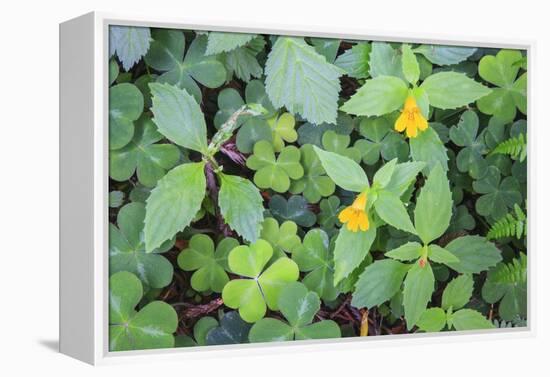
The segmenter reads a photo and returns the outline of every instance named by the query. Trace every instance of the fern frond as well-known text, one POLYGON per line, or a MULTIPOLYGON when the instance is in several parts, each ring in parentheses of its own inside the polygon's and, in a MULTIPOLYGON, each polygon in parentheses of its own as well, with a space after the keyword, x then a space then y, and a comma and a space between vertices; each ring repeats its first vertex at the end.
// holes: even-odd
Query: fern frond
POLYGON ((515 237, 519 239, 526 234, 527 230, 526 226, 527 224, 527 219, 525 214, 519 205, 515 204, 514 207, 514 212, 509 213, 492 225, 486 236, 488 240, 498 239, 506 237, 515 237))
POLYGON ((519 258, 515 258, 509 263, 501 263, 496 266, 494 270, 489 273, 487 278, 490 282, 498 284, 506 284, 525 283, 527 280, 527 255, 521 252, 519 258))
POLYGON ((518 158, 522 163, 524 161, 527 155, 527 146, 525 137, 523 133, 504 141, 497 145, 490 154, 505 154, 510 155, 513 159, 517 160, 518 158))

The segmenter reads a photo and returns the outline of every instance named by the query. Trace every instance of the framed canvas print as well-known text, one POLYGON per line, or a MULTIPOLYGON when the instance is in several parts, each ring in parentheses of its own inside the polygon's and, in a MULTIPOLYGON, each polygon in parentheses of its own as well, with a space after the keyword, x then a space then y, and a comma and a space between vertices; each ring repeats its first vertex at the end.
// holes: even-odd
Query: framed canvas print
POLYGON ((227 24, 198 25, 179 21, 122 17, 93 13, 61 24, 61 322, 60 351, 91 363, 156 356, 183 357, 230 352, 240 353, 285 347, 368 346, 371 341, 458 335, 475 337, 530 330, 528 223, 528 70, 531 44, 483 41, 437 40, 346 31, 268 29, 227 24))

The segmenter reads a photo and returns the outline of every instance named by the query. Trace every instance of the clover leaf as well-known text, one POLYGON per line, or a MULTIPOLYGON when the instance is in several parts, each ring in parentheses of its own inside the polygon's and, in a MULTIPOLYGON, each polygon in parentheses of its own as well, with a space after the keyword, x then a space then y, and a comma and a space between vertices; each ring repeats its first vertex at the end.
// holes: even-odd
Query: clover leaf
POLYGON ((359 128, 360 133, 364 138, 357 141, 354 146, 360 151, 364 164, 373 165, 379 160, 381 155, 387 161, 397 158, 400 161, 406 161, 409 154, 409 146, 402 135, 392 131, 392 123, 390 117, 385 116, 381 117, 371 117, 362 119, 359 128))
POLYGON ((195 291, 202 292, 210 290, 216 292, 221 292, 224 286, 230 280, 225 270, 228 270, 227 259, 227 255, 231 250, 239 245, 238 241, 232 237, 225 238, 219 243, 214 252, 214 243, 209 236, 202 234, 196 234, 191 239, 189 243, 189 247, 181 251, 177 260, 178 265, 185 271, 195 271, 191 277, 191 286, 195 291))
POLYGON ((349 135, 337 134, 334 130, 329 130, 324 133, 322 137, 322 141, 323 149, 330 152, 336 153, 349 158, 358 163, 361 159, 361 153, 358 148, 353 147, 349 147, 351 139, 349 135))
POLYGON ((144 103, 143 95, 135 85, 128 83, 122 83, 111 87, 109 90, 109 146, 111 150, 118 149, 123 147, 130 142, 134 134, 134 122, 139 119, 143 111, 144 103))
POLYGON ((522 196, 520 192, 520 185, 516 178, 511 176, 504 178, 501 182, 501 174, 498 168, 490 166, 486 174, 483 178, 473 182, 473 187, 476 192, 483 195, 477 199, 475 206, 476 210, 480 215, 497 219, 504 217, 507 213, 515 204, 519 204, 522 200, 522 196))
POLYGON ((251 169, 257 171, 254 175, 254 181, 258 187, 264 189, 271 188, 276 191, 281 193, 287 191, 290 186, 290 179, 300 179, 305 172, 300 164, 300 153, 299 149, 293 146, 288 146, 282 149, 277 158, 275 155, 273 146, 265 140, 261 140, 254 145, 254 154, 247 159, 247 166, 251 169))
POLYGON ((320 201, 319 205, 320 209, 318 216, 318 222, 320 226, 326 230, 334 227, 341 222, 338 219, 338 215, 342 207, 339 197, 335 196, 331 196, 320 201))
POLYGON ((133 273, 122 271, 112 275, 109 280, 109 351, 120 351, 142 349, 169 348, 174 346, 174 338, 173 333, 177 330, 178 320, 176 311, 167 303, 160 301, 150 302, 138 311, 134 310, 143 297, 143 289, 140 281, 133 273))
POLYGON ((349 135, 354 130, 355 124, 355 120, 348 115, 340 111, 337 116, 336 124, 323 123, 318 125, 307 122, 298 127, 298 139, 297 141, 299 145, 311 144, 322 148, 322 137, 327 130, 332 130, 339 134, 349 135))
POLYGON ((312 229, 306 235, 302 244, 293 250, 292 255, 292 259, 298 264, 300 271, 307 272, 302 281, 310 290, 315 292, 324 300, 330 301, 335 300, 339 292, 333 283, 334 279, 334 271, 333 254, 330 245, 329 238, 326 232, 320 229, 312 229))
POLYGON ((162 288, 166 286, 171 282, 173 274, 173 268, 171 263, 164 257, 159 254, 169 250, 174 244, 174 240, 169 240, 165 242, 157 249, 150 253, 146 253, 143 233, 145 213, 145 206, 141 203, 129 203, 122 207, 117 216, 117 220, 118 228, 113 224, 109 224, 109 269, 111 274, 123 271, 133 272, 141 281, 146 286, 153 288, 162 288))
POLYGON ((229 253, 228 260, 230 271, 245 278, 233 280, 226 284, 222 292, 222 297, 226 306, 239 310, 240 317, 247 322, 252 323, 264 317, 267 309, 278 310, 278 299, 286 283, 296 281, 299 276, 299 269, 295 262, 285 257, 280 258, 264 270, 265 267, 273 255, 273 249, 267 241, 260 239, 248 246, 244 245, 236 247, 229 253))
POLYGON ((211 329, 206 335, 206 345, 212 345, 241 344, 248 342, 248 337, 251 325, 243 320, 236 311, 229 311, 231 312, 224 313, 220 320, 219 326, 211 329))
POLYGON ((288 322, 284 322, 273 318, 264 318, 254 324, 250 330, 249 336, 250 342, 264 342, 288 340, 321 339, 336 338, 341 336, 340 329, 336 322, 329 320, 325 320, 313 323, 314 316, 320 310, 320 300, 318 296, 315 292, 310 292, 302 283, 296 282, 287 285, 279 298, 279 306, 280 310, 288 322))
POLYGON ((477 101, 477 105, 480 111, 487 114, 496 116, 507 122, 514 120, 516 113, 516 107, 523 114, 527 114, 527 74, 523 73, 518 79, 517 76, 521 66, 515 63, 522 60, 523 57, 520 51, 504 50, 500 50, 496 56, 486 55, 480 60, 478 68, 479 74, 486 81, 496 86, 489 95, 481 98, 477 101))
POLYGON ((294 194, 298 194, 303 193, 303 196, 311 203, 316 203, 323 197, 331 195, 335 189, 335 184, 326 174, 320 160, 310 144, 306 144, 300 148, 301 156, 301 164, 304 169, 304 174, 302 178, 292 181, 289 191, 294 194))
POLYGON ((193 328, 193 337, 186 335, 180 335, 176 336, 175 341, 175 347, 181 347, 202 346, 207 345, 206 341, 206 337, 209 332, 214 328, 218 327, 218 321, 212 317, 207 316, 199 319, 195 324, 193 328))
POLYGON ((153 40, 150 48, 144 59, 148 66, 162 73, 158 78, 158 82, 171 84, 186 90, 200 103, 203 97, 197 82, 209 88, 217 88, 225 82, 227 75, 224 65, 214 56, 206 55, 207 36, 201 34, 195 38, 185 54, 186 41, 182 31, 165 29, 154 29, 152 35, 153 40))
POLYGON ((260 238, 269 242, 274 250, 273 256, 271 260, 273 261, 281 257, 285 257, 287 253, 291 253, 295 248, 299 246, 301 242, 300 238, 297 234, 298 227, 293 221, 283 221, 280 226, 276 219, 272 218, 266 218, 263 222, 260 238))
POLYGON ((468 110, 462 114, 459 123, 450 129, 450 139, 458 146, 463 147, 459 152, 456 158, 456 163, 459 170, 464 173, 468 172, 473 179, 478 179, 484 176, 487 172, 488 165, 483 157, 488 151, 484 141, 484 137, 483 133, 478 135, 479 119, 475 112, 468 110))
POLYGON ((110 154, 109 165, 109 173, 111 178, 117 181, 127 181, 136 171, 138 179, 144 186, 151 187, 155 186, 158 180, 163 177, 170 168, 174 167, 179 160, 180 156, 179 150, 175 145, 158 143, 163 137, 157 130, 151 118, 143 115, 135 124, 135 131, 132 139, 126 146, 121 149, 115 150, 110 154))
POLYGON ((284 148, 285 142, 290 143, 297 141, 298 135, 295 129, 295 119, 293 115, 287 112, 285 112, 279 116, 271 118, 268 122, 272 130, 273 143, 274 151, 279 152, 284 148))
POLYGON ((292 195, 287 201, 283 196, 276 194, 271 199, 269 203, 269 207, 272 214, 275 218, 281 222, 289 220, 292 221, 301 226, 306 227, 312 226, 316 220, 316 216, 310 209, 307 202, 303 196, 297 195, 292 195))

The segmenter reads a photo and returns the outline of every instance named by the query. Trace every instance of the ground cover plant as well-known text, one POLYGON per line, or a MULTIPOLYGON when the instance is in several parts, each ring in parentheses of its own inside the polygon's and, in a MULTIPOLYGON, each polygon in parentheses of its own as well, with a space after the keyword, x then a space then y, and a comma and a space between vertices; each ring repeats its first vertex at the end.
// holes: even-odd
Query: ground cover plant
POLYGON ((527 59, 524 51, 482 48, 130 27, 110 27, 109 93, 110 351, 157 348, 472 330, 527 326, 527 59))

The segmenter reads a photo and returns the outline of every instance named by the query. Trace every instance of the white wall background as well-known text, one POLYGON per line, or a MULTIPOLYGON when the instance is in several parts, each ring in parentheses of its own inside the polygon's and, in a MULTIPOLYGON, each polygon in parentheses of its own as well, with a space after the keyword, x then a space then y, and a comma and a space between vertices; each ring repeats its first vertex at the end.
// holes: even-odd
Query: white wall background
POLYGON ((548 144, 550 123, 548 105, 550 54, 548 12, 541 1, 498 1, 460 0, 451 2, 410 0, 406 1, 356 1, 348 0, 307 2, 296 0, 220 0, 169 1, 165 0, 121 0, 37 1, 3 1, 0 12, 0 97, 0 230, 0 374, 6 376, 47 374, 124 376, 257 375, 301 376, 396 375, 412 374, 458 376, 478 375, 489 376, 535 375, 535 370, 548 370, 549 328, 548 322, 550 259, 546 240, 548 219, 548 144), (58 324, 58 23, 92 10, 111 11, 142 15, 161 15, 200 18, 206 21, 220 19, 301 25, 362 28, 379 32, 413 32, 419 35, 463 36, 469 40, 477 37, 536 39, 537 46, 530 77, 533 88, 530 104, 536 110, 530 121, 532 139, 530 161, 536 168, 532 181, 536 194, 529 198, 532 209, 530 213, 530 259, 537 252, 535 290, 537 335, 533 338, 474 342, 459 341, 413 345, 409 342, 342 352, 304 353, 170 363, 93 368, 56 353, 58 324))

